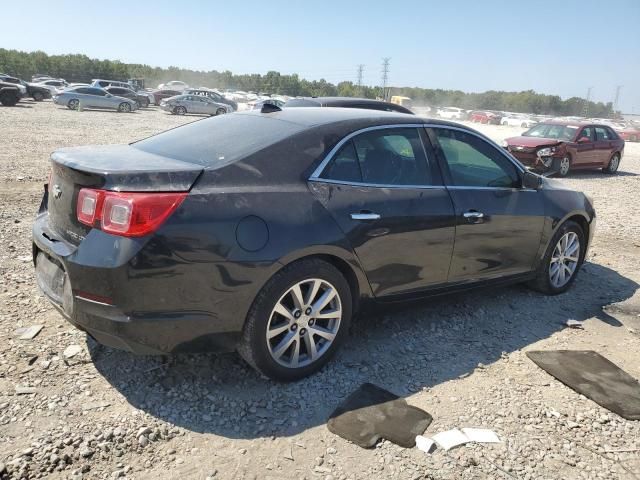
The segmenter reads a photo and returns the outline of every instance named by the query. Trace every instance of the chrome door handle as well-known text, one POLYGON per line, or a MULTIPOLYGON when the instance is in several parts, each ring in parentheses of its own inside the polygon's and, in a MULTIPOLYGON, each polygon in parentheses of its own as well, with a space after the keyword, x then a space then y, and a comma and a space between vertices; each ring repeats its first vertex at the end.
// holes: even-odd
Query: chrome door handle
POLYGON ((380 219, 381 217, 379 214, 371 212, 367 212, 363 211, 364 212, 355 213, 351 213, 350 215, 353 220, 367 221, 376 220, 380 219))
POLYGON ((470 223, 472 224, 483 223, 484 219, 484 213, 472 210, 467 212, 463 213, 463 217, 470 223))
POLYGON ((463 215, 465 218, 480 219, 484 217, 484 214, 480 212, 474 211, 467 211, 469 212, 465 212, 463 215))

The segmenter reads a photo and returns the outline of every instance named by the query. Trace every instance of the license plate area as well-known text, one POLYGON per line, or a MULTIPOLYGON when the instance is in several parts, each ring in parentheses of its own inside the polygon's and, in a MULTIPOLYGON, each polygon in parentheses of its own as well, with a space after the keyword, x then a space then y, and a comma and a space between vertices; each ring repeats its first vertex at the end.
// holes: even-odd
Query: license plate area
POLYGON ((36 257, 35 267, 38 286, 48 298, 64 310, 67 314, 72 315, 73 303, 72 291, 68 277, 62 265, 57 261, 42 251, 38 251, 36 257))

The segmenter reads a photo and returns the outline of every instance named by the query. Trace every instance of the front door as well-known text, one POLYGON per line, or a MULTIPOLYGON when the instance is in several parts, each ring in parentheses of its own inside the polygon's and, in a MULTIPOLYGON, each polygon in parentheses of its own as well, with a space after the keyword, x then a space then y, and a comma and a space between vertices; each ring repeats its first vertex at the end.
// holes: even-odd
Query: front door
POLYGON ((455 210, 456 224, 455 244, 448 279, 449 283, 463 283, 524 273, 532 270, 540 244, 544 220, 544 203, 540 192, 521 188, 521 170, 501 151, 483 138, 470 132, 446 127, 434 127, 427 130, 441 162, 447 186, 451 194, 455 210))
POLYGON ((597 163, 597 154, 595 150, 595 141, 594 143, 595 136, 592 125, 583 128, 577 136, 575 145, 576 151, 575 158, 572 159, 572 167, 578 168, 589 167, 596 163, 597 163), (586 138, 590 140, 588 142, 579 140, 586 138))
POLYGON ((355 136, 344 143, 318 177, 312 177, 314 191, 323 190, 321 197, 329 211, 350 242, 366 274, 375 296, 380 297, 417 291, 446 282, 453 246, 455 230, 453 206, 449 194, 443 185, 435 159, 427 159, 423 143, 424 130, 414 127, 396 127, 392 128, 375 128, 355 136))

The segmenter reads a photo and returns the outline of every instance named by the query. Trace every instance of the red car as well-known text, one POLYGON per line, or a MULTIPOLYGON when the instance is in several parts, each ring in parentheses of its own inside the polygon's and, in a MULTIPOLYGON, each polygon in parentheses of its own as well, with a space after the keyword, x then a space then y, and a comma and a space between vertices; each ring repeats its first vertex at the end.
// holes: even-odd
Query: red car
POLYGON ((561 176, 565 176, 573 169, 593 169, 600 168, 604 171, 611 174, 616 173, 623 155, 625 142, 612 128, 606 125, 593 124, 586 122, 572 122, 550 121, 535 125, 521 136, 509 138, 504 141, 503 146, 524 165, 541 172, 556 173, 561 176))
POLYGON ((154 97, 154 101, 156 105, 159 105, 161 100, 182 94, 182 92, 173 90, 158 90, 151 93, 154 97))
POLYGON ((471 122, 486 124, 493 124, 497 125, 500 124, 501 116, 492 112, 482 111, 474 111, 470 114, 469 118, 471 122))
POLYGON ((635 142, 640 142, 640 127, 628 126, 621 129, 616 129, 616 131, 621 138, 626 141, 635 142))

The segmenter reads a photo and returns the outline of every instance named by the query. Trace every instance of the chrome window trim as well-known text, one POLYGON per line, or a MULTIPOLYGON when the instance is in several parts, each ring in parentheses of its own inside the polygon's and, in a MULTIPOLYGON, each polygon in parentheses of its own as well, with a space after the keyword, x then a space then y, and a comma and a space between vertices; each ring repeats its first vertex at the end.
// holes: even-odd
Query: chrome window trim
POLYGON ((309 180, 317 180, 328 181, 320 177, 324 169, 341 147, 352 138, 360 134, 372 131, 387 129, 404 128, 424 128, 426 124, 415 124, 410 124, 381 125, 364 128, 351 133, 344 137, 341 141, 336 144, 310 176, 309 180))
POLYGON ((377 184, 361 182, 347 181, 319 178, 309 178, 309 181, 315 182, 326 183, 359 187, 387 188, 396 189, 434 189, 443 190, 447 188, 443 185, 409 185, 387 184, 377 184))

